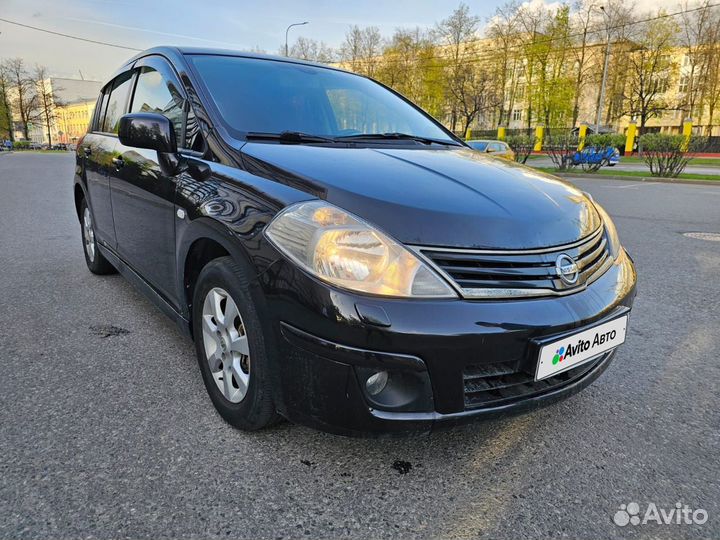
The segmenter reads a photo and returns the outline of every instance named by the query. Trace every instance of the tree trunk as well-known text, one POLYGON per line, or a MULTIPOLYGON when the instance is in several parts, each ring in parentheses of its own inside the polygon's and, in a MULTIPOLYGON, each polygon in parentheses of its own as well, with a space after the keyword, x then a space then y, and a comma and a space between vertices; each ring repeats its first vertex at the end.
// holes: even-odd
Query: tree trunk
POLYGON ((47 131, 48 143, 49 147, 52 147, 51 131, 50 120, 49 122, 49 118, 46 114, 46 127, 47 131))

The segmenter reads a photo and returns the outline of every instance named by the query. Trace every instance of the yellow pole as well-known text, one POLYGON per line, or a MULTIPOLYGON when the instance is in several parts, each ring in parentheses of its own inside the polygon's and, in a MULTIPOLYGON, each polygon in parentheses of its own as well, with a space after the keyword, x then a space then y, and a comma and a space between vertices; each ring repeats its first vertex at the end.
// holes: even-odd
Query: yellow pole
POLYGON ((578 151, 582 151, 584 147, 588 126, 585 124, 581 124, 579 128, 579 135, 578 148, 577 146, 578 151))
POLYGON ((503 126, 499 126, 498 129, 497 136, 498 140, 504 141, 506 137, 506 128, 503 126))
POLYGON ((683 135, 685 138, 683 145, 683 150, 687 151, 690 141, 692 133, 693 124, 692 119, 689 118, 684 121, 683 126, 683 135))
POLYGON ((470 140, 472 135, 472 132, 470 127, 469 126, 466 130, 465 136, 465 140, 470 140))
POLYGON ((534 151, 538 152, 542 150, 542 146, 544 130, 544 126, 539 124, 536 128, 535 134, 536 138, 534 149, 534 151))
POLYGON ((632 154, 634 147, 634 142, 636 137, 637 127, 636 123, 630 123, 627 128, 626 140, 625 151, 625 156, 629 156, 632 154))

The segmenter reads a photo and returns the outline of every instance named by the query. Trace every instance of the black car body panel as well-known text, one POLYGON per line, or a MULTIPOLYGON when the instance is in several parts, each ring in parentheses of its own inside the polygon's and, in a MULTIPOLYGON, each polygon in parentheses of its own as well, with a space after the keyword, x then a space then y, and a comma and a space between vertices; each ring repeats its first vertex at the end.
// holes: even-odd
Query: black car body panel
POLYGON ((590 201, 577 189, 557 178, 513 163, 496 160, 467 149, 338 148, 329 146, 274 145, 250 142, 242 147, 244 160, 259 174, 269 174, 282 166, 292 185, 359 215, 404 243, 453 247, 499 249, 529 249, 570 243, 586 236, 598 228, 600 220, 590 201))
MULTIPOLYGON (((355 435, 419 432, 484 417, 521 411, 568 396, 591 382, 609 365, 612 353, 596 360, 587 372, 545 392, 532 392, 498 406, 466 408, 462 374, 469 365, 511 364, 516 373, 529 373, 536 359, 532 341, 592 324, 633 305, 636 277, 632 261, 622 249, 608 269, 588 287, 567 296, 511 300, 409 299, 373 297, 335 287, 305 272, 282 254, 264 235, 265 228, 282 209, 302 201, 323 199, 360 217, 405 244, 454 248, 520 250, 542 248, 575 242, 603 226, 590 198, 566 182, 509 162, 487 158, 462 146, 425 146, 413 143, 290 144, 246 141, 232 137, 217 118, 217 112, 185 54, 218 54, 216 50, 161 48, 141 53, 115 74, 131 71, 136 78, 140 65, 163 63, 177 82, 201 144, 178 150, 185 167, 167 175, 155 151, 124 147, 114 134, 92 129, 78 145, 75 181, 76 201, 85 196, 95 219, 100 250, 190 335, 192 286, 198 271, 192 264, 215 249, 253 267, 251 289, 271 350, 275 406, 286 418, 334 432, 355 435), (422 412, 382 410, 369 404, 358 377, 358 369, 388 365, 401 371, 414 363, 430 378, 433 410, 422 412)), ((244 54, 228 50, 219 54, 244 54)))

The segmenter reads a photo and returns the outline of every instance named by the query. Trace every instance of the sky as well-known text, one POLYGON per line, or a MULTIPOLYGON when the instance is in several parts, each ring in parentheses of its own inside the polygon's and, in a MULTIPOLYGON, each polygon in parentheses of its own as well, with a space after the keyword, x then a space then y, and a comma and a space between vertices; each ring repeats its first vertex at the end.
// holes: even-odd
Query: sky
MULTIPOLYGON (((460 0, 267 0, 261 1, 231 0, 0 0, 0 18, 48 30, 145 50, 156 45, 189 45, 241 49, 260 49, 275 54, 284 43, 286 27, 291 23, 309 21, 308 25, 291 28, 289 42, 300 36, 326 42, 330 47, 339 47, 350 24, 378 26, 384 35, 389 35, 398 27, 414 27, 431 28, 438 21, 446 17, 460 4, 460 0)), ((53 76, 105 81, 125 61, 134 55, 136 51, 82 42, 12 25, 0 20, 0 58, 23 57, 31 68, 34 64, 46 65, 53 76)), ((505 0, 465 0, 472 13, 486 21, 505 0)), ((641 11, 663 7, 674 11, 680 0, 634 0, 641 11)), ((536 2, 557 3, 550 0, 530 0, 536 2)))

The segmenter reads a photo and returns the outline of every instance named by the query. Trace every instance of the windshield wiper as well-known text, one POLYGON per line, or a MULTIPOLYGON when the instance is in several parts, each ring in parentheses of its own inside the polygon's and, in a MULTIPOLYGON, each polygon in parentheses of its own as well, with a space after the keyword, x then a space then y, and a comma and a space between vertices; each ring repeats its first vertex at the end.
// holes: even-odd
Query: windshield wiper
POLYGON ((441 144, 445 145, 462 146, 455 141, 448 139, 438 139, 402 133, 396 132, 390 132, 388 133, 378 133, 356 134, 336 137, 336 140, 410 140, 419 142, 425 144, 441 144))
POLYGON ((284 131, 280 133, 260 132, 248 132, 246 135, 246 139, 251 140, 275 140, 283 142, 296 143, 325 143, 329 142, 333 143, 338 141, 332 138, 295 131, 284 131))

